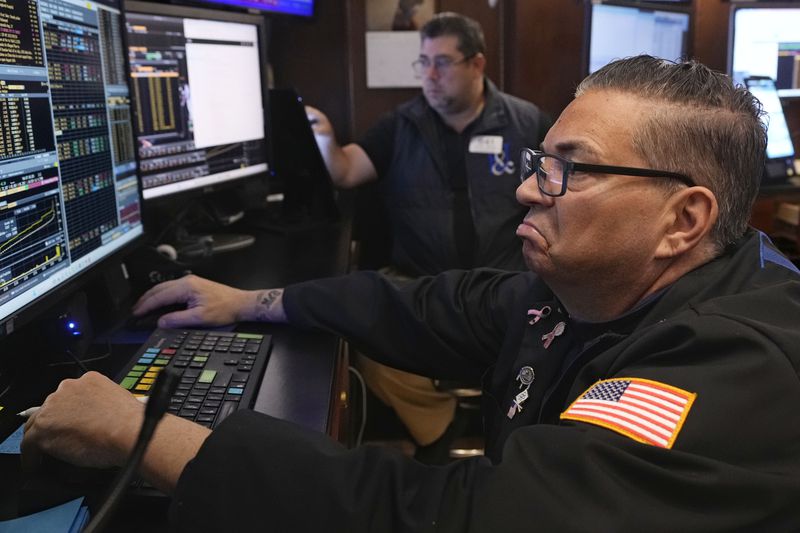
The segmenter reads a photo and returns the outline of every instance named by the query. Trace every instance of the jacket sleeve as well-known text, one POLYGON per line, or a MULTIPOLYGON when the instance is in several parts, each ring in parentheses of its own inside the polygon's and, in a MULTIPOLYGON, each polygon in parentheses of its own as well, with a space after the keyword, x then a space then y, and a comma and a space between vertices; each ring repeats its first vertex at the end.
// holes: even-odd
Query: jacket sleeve
POLYGON ((419 374, 452 379, 476 379, 495 360, 506 337, 511 314, 525 312, 518 311, 536 278, 531 274, 509 273, 488 269, 468 271, 453 271, 396 285, 382 275, 372 272, 358 272, 343 277, 312 281, 287 287, 284 294, 284 306, 291 325, 322 329, 343 337, 365 354, 385 364, 419 374))

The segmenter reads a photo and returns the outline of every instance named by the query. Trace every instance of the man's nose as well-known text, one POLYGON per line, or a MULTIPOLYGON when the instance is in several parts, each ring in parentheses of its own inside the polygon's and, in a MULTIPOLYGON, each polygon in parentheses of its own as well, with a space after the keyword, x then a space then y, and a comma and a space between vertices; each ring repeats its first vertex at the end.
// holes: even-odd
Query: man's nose
POLYGON ((542 193, 538 186, 536 177, 535 175, 526 179, 520 184, 516 190, 516 200, 522 205, 529 206, 537 204, 545 206, 551 206, 554 202, 554 198, 542 193))
POLYGON ((435 79, 439 77, 439 73, 438 69, 435 64, 436 63, 432 63, 423 69, 422 77, 428 79, 435 79))

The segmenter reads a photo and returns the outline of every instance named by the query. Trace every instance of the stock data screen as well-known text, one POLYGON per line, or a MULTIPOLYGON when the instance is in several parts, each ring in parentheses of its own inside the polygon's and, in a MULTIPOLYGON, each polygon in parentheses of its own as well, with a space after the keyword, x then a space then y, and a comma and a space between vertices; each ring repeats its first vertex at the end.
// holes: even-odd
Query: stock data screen
POLYGON ((0 0, 0 322, 141 234, 140 201, 122 40, 121 14, 117 4, 60 0, 0 0))

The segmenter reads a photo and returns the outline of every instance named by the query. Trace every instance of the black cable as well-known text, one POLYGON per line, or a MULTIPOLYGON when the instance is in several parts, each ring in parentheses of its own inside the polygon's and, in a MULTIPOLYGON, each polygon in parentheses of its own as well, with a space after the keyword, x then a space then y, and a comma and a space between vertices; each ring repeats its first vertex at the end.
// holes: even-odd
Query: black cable
POLYGON ((170 368, 165 368, 159 373, 145 408, 145 416, 136 442, 128 459, 115 478, 103 504, 89 524, 84 530, 84 533, 96 533, 103 530, 123 496, 136 472, 159 421, 168 408, 171 398, 178 384, 180 375, 170 368))
POLYGON ((106 340, 106 353, 99 355, 93 355, 88 357, 77 359, 75 355, 70 351, 66 350, 68 355, 73 358, 74 361, 66 361, 49 363, 47 367, 54 367, 78 364, 84 372, 88 372, 88 368, 84 364, 99 361, 108 358, 111 354, 111 344, 109 340, 106 340))
POLYGON ((0 399, 6 394, 8 393, 12 386, 9 384, 1 391, 0 392, 0 399))
POLYGON ((66 355, 68 355, 78 366, 84 374, 90 371, 81 359, 76 356, 70 349, 65 349, 64 351, 66 355))
POLYGON ((367 418, 367 410, 366 387, 364 379, 360 372, 353 366, 349 366, 348 369, 357 379, 360 385, 361 401, 361 418, 359 426, 359 430, 356 437, 355 447, 361 446, 364 434, 367 418))

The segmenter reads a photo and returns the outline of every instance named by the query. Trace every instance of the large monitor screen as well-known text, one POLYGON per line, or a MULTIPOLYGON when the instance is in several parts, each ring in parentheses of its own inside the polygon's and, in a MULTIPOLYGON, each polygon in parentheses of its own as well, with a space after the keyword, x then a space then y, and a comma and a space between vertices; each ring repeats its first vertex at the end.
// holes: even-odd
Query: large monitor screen
POLYGON ((140 204, 130 113, 129 91, 124 66, 121 17, 118 3, 68 0, 0 0, 0 150, 0 320, 6 333, 13 327, 12 317, 68 283, 141 235, 140 204))
POLYGON ((588 62, 589 73, 596 71, 613 60, 643 54, 647 54, 671 60, 677 60, 687 57, 689 40, 690 16, 688 12, 646 8, 641 6, 608 4, 591 4, 588 62))
POLYGON ((780 97, 800 97, 800 4, 775 4, 753 3, 751 4, 732 5, 730 18, 728 70, 736 82, 743 83, 745 78, 755 76, 769 77, 775 80, 780 97))
POLYGON ((263 31, 263 18, 259 16, 127 1, 125 19, 135 121, 136 139, 145 200, 265 173, 268 169, 265 130, 263 31))
POLYGON ((303 16, 309 17, 313 15, 314 9, 314 0, 200 0, 200 1, 211 4, 225 5, 235 7, 259 10, 263 12, 303 16))

